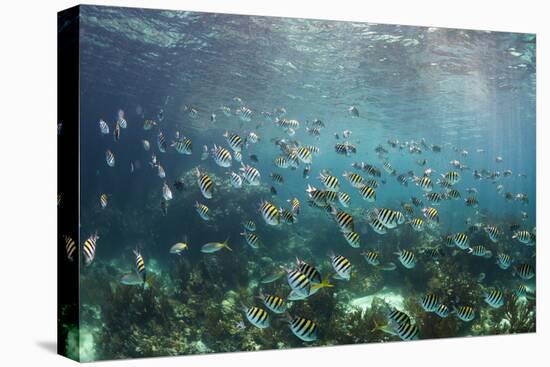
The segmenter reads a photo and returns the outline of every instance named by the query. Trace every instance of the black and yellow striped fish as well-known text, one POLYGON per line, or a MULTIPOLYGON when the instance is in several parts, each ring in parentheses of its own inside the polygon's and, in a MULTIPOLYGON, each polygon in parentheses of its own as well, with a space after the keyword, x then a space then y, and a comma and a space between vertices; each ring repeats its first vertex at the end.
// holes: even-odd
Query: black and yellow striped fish
POLYGON ((535 276, 535 271, 532 265, 531 265, 527 263, 521 263, 523 264, 519 264, 516 268, 515 274, 516 274, 521 278, 525 280, 529 280, 535 276))
POLYGON ((420 332, 418 326, 415 324, 410 323, 406 324, 399 324, 395 330, 396 334, 403 340, 405 341, 410 340, 415 340, 419 338, 419 337, 420 332))
POLYGON ((322 282, 322 278, 320 272, 313 266, 297 258, 296 261, 298 271, 299 271, 305 275, 313 284, 318 284, 322 282))
POLYGON ((286 305, 284 299, 276 295, 264 294, 260 291, 259 299, 261 299, 264 304, 268 309, 277 314, 281 314, 285 312, 286 310, 286 305))
POLYGON ((424 310, 428 312, 435 312, 440 303, 440 297, 432 293, 428 293, 422 297, 420 301, 421 305, 424 310))
POLYGON ((474 309, 470 306, 461 306, 457 307, 454 307, 454 312, 460 320, 467 322, 471 321, 475 318, 475 314, 474 309))
POLYGON ((449 315, 450 311, 448 306, 442 303, 443 304, 440 304, 434 312, 440 317, 442 318, 446 318, 449 315))
POLYGON ((282 168, 287 168, 289 167, 289 163, 286 157, 284 156, 277 156, 279 157, 275 158, 274 163, 277 167, 282 168))
POLYGON ((424 195, 426 199, 434 204, 437 204, 441 202, 442 198, 440 193, 434 192, 429 192, 424 195))
POLYGON ((260 241, 258 235, 254 232, 245 231, 242 233, 240 233, 240 235, 244 236, 246 241, 248 245, 255 249, 259 248, 259 243, 260 241))
POLYGON ((498 242, 501 233, 498 227, 497 226, 489 225, 484 228, 485 231, 488 235, 491 241, 495 243, 498 242))
POLYGON ((334 176, 330 175, 326 173, 321 173, 319 177, 319 178, 327 190, 334 191, 339 191, 340 185, 338 178, 334 176))
POLYGON ((354 248, 359 248, 360 246, 360 237, 359 233, 351 231, 349 232, 347 232, 343 233, 344 237, 349 245, 354 248))
POLYGON ((201 218, 202 219, 206 221, 210 220, 210 209, 205 205, 196 201, 194 206, 197 212, 201 218))
POLYGON ((230 134, 227 130, 223 135, 225 137, 228 144, 234 152, 235 151, 240 151, 242 150, 243 142, 242 138, 237 134, 231 133, 230 134))
POLYGON ((363 171, 367 173, 368 175, 376 177, 381 177, 381 172, 379 169, 374 166, 369 164, 365 164, 363 167, 363 171))
POLYGON ((324 207, 327 203, 326 202, 326 191, 322 190, 319 190, 312 186, 308 185, 306 192, 307 192, 309 197, 316 205, 324 207))
POLYGON ((243 177, 249 185, 256 186, 260 185, 260 181, 261 177, 260 172, 255 168, 249 165, 245 165, 241 163, 240 173, 241 171, 243 177))
POLYGON ((104 193, 100 195, 100 204, 103 210, 104 209, 107 207, 108 203, 108 196, 104 193))
POLYGON ((184 137, 180 140, 176 141, 171 144, 179 154, 190 155, 192 154, 192 143, 191 139, 184 137))
POLYGON ((256 225, 254 221, 251 220, 247 220, 243 222, 243 224, 244 228, 248 231, 252 231, 250 232, 256 231, 256 225))
POLYGON ((73 261, 75 252, 77 248, 76 242, 70 237, 71 236, 66 235, 62 237, 64 237, 66 253, 67 257, 69 261, 73 261))
MULTIPOLYGON (((299 165, 300 161, 295 151, 290 151, 289 153, 288 151, 287 157, 289 166, 293 168, 297 168, 299 165)), ((308 167, 310 166, 305 166, 308 167)))
POLYGON ((296 214, 299 214, 300 212, 300 202, 297 198, 293 198, 289 200, 289 201, 291 205, 291 211, 296 214))
POLYGON ((454 235, 452 234, 448 234, 444 236, 443 241, 446 247, 453 247, 455 246, 454 239, 454 235))
POLYGON ((318 336, 318 328, 315 322, 305 318, 299 317, 294 317, 289 321, 291 331, 300 339, 307 342, 315 341, 318 336))
POLYGON ((497 265, 503 270, 505 270, 509 268, 512 263, 512 259, 511 256, 505 253, 498 253, 497 258, 497 265))
POLYGON ((512 236, 513 239, 516 239, 523 244, 530 244, 532 240, 532 236, 530 232, 526 230, 518 230, 520 231, 516 231, 512 236))
POLYGON ((273 181, 280 184, 284 183, 284 178, 281 174, 277 173, 271 173, 270 175, 273 181))
POLYGON ((428 192, 432 191, 433 187, 433 184, 431 179, 427 176, 423 176, 419 177, 415 177, 414 180, 417 185, 421 187, 423 191, 428 192))
POLYGON ((369 224, 374 231, 379 234, 386 234, 387 232, 387 228, 376 216, 368 221, 369 224))
POLYGON ((413 218, 410 223, 411 227, 416 231, 422 231, 423 229, 424 222, 422 218, 416 217, 418 218, 413 218))
POLYGON ((370 265, 377 266, 380 264, 380 256, 378 252, 377 251, 367 250, 369 251, 362 252, 361 255, 363 255, 365 259, 370 265))
POLYGON ((320 152, 320 148, 316 146, 312 145, 307 145, 306 147, 311 153, 315 154, 319 154, 320 152))
POLYGON ((504 293, 501 291, 497 289, 493 289, 493 290, 484 293, 484 300, 487 304, 493 308, 498 308, 504 305, 504 293))
POLYGON ((243 106, 237 110, 236 113, 242 121, 249 122, 250 122, 253 116, 253 111, 249 108, 245 106, 243 106))
POLYGON ((297 222, 297 218, 294 212, 290 210, 286 209, 282 209, 280 212, 281 217, 284 223, 289 224, 294 224, 297 222))
POLYGON ((411 204, 407 203, 403 203, 401 204, 403 208, 404 210, 405 208, 406 213, 410 215, 412 215, 414 212, 414 208, 411 204))
POLYGON ((106 157, 106 162, 109 167, 114 167, 115 165, 115 157, 111 150, 107 150, 105 155, 106 157))
POLYGON ((358 188, 362 187, 363 181, 363 177, 360 175, 354 172, 344 172, 343 175, 354 188, 358 188))
POLYGON ((439 222, 439 214, 438 210, 432 207, 427 207, 422 209, 423 214, 425 218, 430 220, 434 222, 439 222))
POLYGON ((346 212, 338 210, 334 208, 331 208, 331 212, 341 231, 345 233, 348 232, 353 232, 354 230, 354 224, 353 217, 349 214, 346 212))
POLYGON ((526 297, 528 292, 527 286, 524 284, 519 283, 514 292, 515 296, 518 297, 526 297))
POLYGON ((392 309, 388 314, 388 319, 392 322, 398 325, 409 324, 411 323, 411 319, 409 315, 404 312, 397 309, 392 309))
POLYGON ((460 180, 460 175, 458 172, 454 171, 449 171, 451 172, 448 172, 444 175, 442 175, 443 179, 450 184, 453 185, 459 182, 460 180))
POLYGON ((201 172, 199 168, 196 169, 197 182, 199 187, 202 194, 205 198, 210 199, 212 198, 214 184, 212 180, 208 175, 201 172))
POLYGON ((457 247, 463 250, 465 250, 469 248, 469 238, 466 233, 461 232, 454 234, 454 242, 457 247))
POLYGON ((166 139, 164 135, 160 130, 157 137, 157 145, 160 152, 166 152, 167 146, 167 144, 166 139))
POLYGON ((352 270, 350 261, 348 259, 341 255, 333 255, 331 258, 331 262, 334 270, 335 270, 337 278, 342 279, 349 280, 351 276, 351 270, 352 270))
POLYGON ((86 265, 90 265, 93 261, 95 257, 96 248, 99 237, 97 233, 92 235, 84 242, 82 250, 83 251, 84 259, 86 265))
POLYGON ((269 225, 277 225, 281 224, 280 211, 276 206, 269 202, 264 200, 260 204, 260 211, 265 222, 269 225))
POLYGON ((226 149, 220 146, 218 146, 214 144, 214 146, 212 150, 212 156, 215 162, 218 166, 226 168, 231 166, 232 162, 232 157, 230 152, 226 149))
POLYGON ((369 202, 373 202, 376 201, 376 190, 373 188, 365 184, 359 190, 361 197, 365 200, 369 202))
POLYGON ((468 252, 474 256, 483 257, 484 257, 488 258, 492 256, 492 252, 482 245, 476 245, 467 250, 469 251, 468 252))
POLYGON ((472 197, 474 196, 470 197, 466 197, 468 198, 464 199, 465 203, 466 206, 471 207, 477 207, 479 203, 479 202, 476 197, 472 197))
POLYGON ((338 200, 340 204, 341 205, 346 208, 351 204, 351 197, 348 193, 341 191, 339 192, 338 193, 338 200))
POLYGON ((378 219, 384 226, 391 229, 396 227, 402 219, 402 215, 396 211, 386 208, 376 208, 369 212, 369 217, 374 217, 378 219))
POLYGON ((456 189, 452 188, 454 189, 450 189, 446 194, 448 195, 446 196, 455 200, 458 200, 461 196, 460 192, 456 189))
POLYGON ((338 194, 338 192, 329 190, 324 190, 325 195, 324 193, 325 202, 330 205, 336 202, 338 194))
POLYGON ((416 264, 416 259, 415 254, 411 251, 404 249, 406 250, 400 250, 396 253, 398 256, 399 261, 400 261, 405 268, 410 269, 414 268, 416 264))
POLYGON ((384 169, 387 173, 391 175, 395 175, 396 173, 395 169, 393 167, 389 161, 384 161, 383 164, 384 169))
POLYGON ((136 249, 137 250, 133 250, 133 252, 135 256, 135 261, 136 271, 139 276, 140 276, 144 284, 146 281, 146 272, 145 263, 143 258, 139 251, 136 249))
POLYGON ((256 327, 261 329, 266 328, 270 326, 270 322, 268 314, 265 310, 258 307, 249 307, 243 306, 243 310, 245 313, 247 319, 250 323, 256 327))
POLYGON ((308 164, 312 163, 312 155, 310 151, 304 146, 298 147, 297 154, 298 157, 303 163, 308 164))
POLYGON ((379 187, 379 184, 377 180, 373 178, 369 178, 365 184, 375 189, 379 187))
POLYGON ((292 289, 294 291, 299 294, 303 296, 309 296, 311 288, 311 282, 309 278, 305 274, 298 270, 287 270, 288 274, 287 279, 288 283, 292 289))

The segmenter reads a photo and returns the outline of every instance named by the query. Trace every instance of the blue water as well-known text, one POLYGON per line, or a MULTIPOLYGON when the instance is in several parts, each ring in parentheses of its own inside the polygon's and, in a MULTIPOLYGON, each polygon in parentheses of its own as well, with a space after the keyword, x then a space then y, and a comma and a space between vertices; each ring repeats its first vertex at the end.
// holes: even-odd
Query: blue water
MULTIPOLYGON (((80 163, 81 243, 96 230, 100 236, 95 263, 83 270, 84 277, 93 277, 93 267, 111 263, 115 270, 103 270, 114 286, 122 273, 132 271, 134 259, 131 249, 138 247, 159 278, 165 278, 167 290, 177 282, 174 255, 167 254, 170 246, 188 236, 190 250, 184 255, 190 273, 197 266, 212 266, 205 257, 232 257, 223 264, 237 268, 218 269, 223 274, 240 274, 227 285, 232 290, 247 288, 253 293, 250 283, 283 264, 290 264, 296 256, 304 257, 329 272, 328 251, 342 252, 358 267, 364 266, 360 251, 376 247, 400 267, 393 274, 385 272, 387 286, 408 295, 428 288, 428 277, 420 284, 403 269, 392 253, 399 247, 421 248, 429 241, 403 224, 397 231, 378 236, 366 223, 365 211, 372 207, 403 210, 400 204, 415 195, 429 205, 420 188, 410 181, 406 188, 383 170, 382 162, 387 159, 399 174, 412 170, 419 177, 427 167, 433 168, 434 191, 445 192, 435 184, 440 175, 455 169, 448 162, 458 160, 464 165, 457 188, 463 197, 438 204, 440 224, 428 230, 430 245, 442 245, 443 234, 467 231, 470 223, 498 225, 505 234, 500 244, 492 244, 482 230, 471 236, 494 252, 511 249, 518 262, 534 262, 534 247, 526 247, 511 238, 510 223, 532 232, 535 226, 535 65, 535 35, 525 34, 341 22, 117 8, 83 7, 81 17, 80 163), (228 147, 222 135, 226 130, 245 136, 254 130, 262 139, 243 150, 243 162, 255 166, 262 174, 262 185, 256 201, 239 200, 240 191, 235 189, 225 198, 203 199, 194 180, 183 193, 171 186, 175 198, 164 217, 159 207, 163 181, 148 164, 154 152, 166 171, 168 183, 198 167, 225 180, 227 171, 239 169, 236 161, 230 170, 217 166, 211 158, 200 161, 202 145, 228 147), (333 220, 325 211, 308 207, 307 184, 322 188, 318 175, 325 169, 340 179, 341 190, 350 194, 357 229, 362 235, 362 249, 354 249, 346 244, 333 220), (302 177, 303 164, 294 171, 275 167, 272 160, 283 153, 273 142, 277 137, 317 146, 321 152, 314 156, 308 180, 302 177), (376 203, 367 203, 341 176, 345 170, 366 174, 352 168, 354 162, 368 162, 382 170, 376 203), (286 208, 291 197, 299 198, 303 207, 295 226, 267 227, 258 211, 260 197, 286 208), (177 130, 193 141, 193 155, 180 155, 169 147, 167 153, 159 153, 155 139, 160 128, 171 143, 177 130), (272 112, 284 106, 287 118, 301 121, 293 138, 260 112, 272 112), (243 242, 241 221, 251 218, 255 221, 264 246, 254 252, 243 242), (128 124, 118 141, 99 132, 98 119, 105 119, 112 133, 119 109, 124 110, 128 124), (205 255, 198 250, 205 242, 222 241, 228 236, 234 252, 205 255), (357 153, 348 157, 334 153, 344 129, 353 131, 349 141, 357 146, 357 153), (192 206, 198 200, 218 211, 212 222, 202 222, 192 206), (317 117, 326 123, 318 139, 306 133, 306 125, 317 117), (479 208, 465 206, 466 188, 478 189, 479 208), (252 122, 243 122, 233 112, 243 105, 253 110, 252 122), (501 173, 497 179, 474 179, 473 170, 501 173), (527 194, 529 203, 505 199, 504 192, 527 194), (114 152, 117 166, 109 168, 104 160, 107 148, 114 152), (408 145, 426 141, 421 154, 409 154, 408 145), (147 132, 142 129, 145 118, 159 121, 159 125, 147 132), (269 173, 283 173, 285 184, 272 184, 269 173), (109 194, 108 208, 100 209, 99 194, 109 194), (390 152, 382 158, 373 150, 380 144, 390 152), (227 118, 219 109, 221 105, 230 107, 234 114, 227 118), (196 107, 199 116, 193 119, 184 106, 196 107), (397 139, 404 149, 391 148, 386 141, 397 139), (288 251, 287 244, 296 237, 301 245, 288 251), (145 152, 141 140, 149 139, 152 151, 145 152), (360 117, 353 117, 347 109, 356 105, 360 117), (443 147, 440 153, 430 151, 432 143, 443 147), (272 263, 260 265, 260 257, 271 257, 272 263), (428 159, 424 168, 415 163, 418 159, 428 159), (274 197, 267 191, 273 185, 278 193, 274 197), (258 155, 258 163, 250 161, 250 154, 258 155), (164 115, 162 122, 156 117, 162 108, 164 115), (137 166, 131 173, 130 161, 137 166), (513 173, 504 178, 505 169, 513 173), (216 123, 209 119, 215 112, 216 123)), ((484 262, 461 253, 444 260, 459 264, 476 276, 478 270, 490 275, 480 289, 497 285, 512 293, 515 278, 497 268, 493 258, 484 262)), ((187 350, 147 352, 115 353, 98 350, 94 358, 191 353, 187 350)), ((81 288, 82 303, 114 311, 94 292, 81 288)), ((208 299, 201 298, 204 304, 219 304, 226 289, 208 299)), ((212 347, 210 351, 238 350, 244 346, 212 347)), ((289 290, 284 278, 278 281, 277 289, 289 290)), ((349 299, 368 295, 351 289, 349 299)), ((471 335, 467 326, 455 335, 471 335)), ((322 337, 316 345, 328 344, 322 337)), ((253 297, 241 301, 253 304, 253 297)), ((277 347, 272 343, 259 349, 277 347)))

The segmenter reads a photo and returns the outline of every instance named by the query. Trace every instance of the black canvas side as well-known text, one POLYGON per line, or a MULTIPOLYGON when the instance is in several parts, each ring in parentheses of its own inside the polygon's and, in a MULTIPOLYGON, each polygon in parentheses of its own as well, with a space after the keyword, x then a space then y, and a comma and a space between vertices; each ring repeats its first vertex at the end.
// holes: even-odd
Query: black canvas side
POLYGON ((74 360, 79 360, 79 266, 80 254, 79 245, 80 241, 79 234, 79 11, 79 6, 58 12, 58 49, 57 79, 58 89, 57 100, 58 122, 57 168, 58 202, 58 219, 57 223, 58 243, 58 268, 57 286, 58 316, 57 348, 58 354, 65 356, 74 360), (69 236, 77 246, 70 261, 67 255, 66 240, 69 236))

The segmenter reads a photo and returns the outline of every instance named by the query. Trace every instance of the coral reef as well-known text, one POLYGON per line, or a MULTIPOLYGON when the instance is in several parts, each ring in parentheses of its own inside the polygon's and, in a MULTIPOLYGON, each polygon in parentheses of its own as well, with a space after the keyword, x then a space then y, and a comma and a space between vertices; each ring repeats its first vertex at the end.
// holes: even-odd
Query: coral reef
MULTIPOLYGON (((217 183, 213 199, 205 200, 196 186, 196 178, 192 168, 179 177, 185 189, 177 192, 164 217, 156 204, 122 215, 114 211, 103 211, 100 218, 89 218, 92 224, 110 222, 108 241, 121 241, 125 252, 106 261, 103 255, 81 273, 81 323, 85 334, 81 336, 81 357, 95 359, 118 358, 274 349, 373 342, 398 341, 399 337, 374 329, 375 325, 386 324, 389 310, 397 308, 407 313, 419 327, 421 339, 530 332, 535 330, 534 300, 509 298, 500 309, 492 309, 483 302, 483 292, 490 285, 508 289, 513 283, 512 277, 484 258, 464 258, 469 254, 441 246, 441 237, 436 229, 428 229, 419 233, 403 225, 381 237, 369 231, 362 231, 362 248, 379 251, 382 265, 393 261, 398 267, 393 271, 384 271, 367 263, 358 250, 349 247, 334 224, 318 226, 320 218, 329 214, 313 210, 304 210, 299 219, 300 228, 287 225, 276 227, 266 226, 259 215, 252 217, 261 228, 261 248, 252 249, 239 234, 242 225, 234 218, 246 218, 263 198, 278 203, 278 198, 271 196, 267 185, 243 186, 237 199, 227 177, 218 176, 205 169, 217 183), (289 266, 296 257, 314 265, 335 286, 322 289, 305 300, 288 302, 288 314, 313 319, 319 325, 319 336, 315 342, 303 342, 290 332, 287 316, 270 313, 270 329, 259 329, 247 322, 242 306, 262 306, 257 297, 260 291, 287 298, 289 290, 285 275, 273 283, 261 284, 261 278, 281 271, 280 266, 289 266), (453 313, 444 318, 423 310, 418 299, 427 292, 437 294, 450 309, 458 303, 474 306, 476 317, 470 322, 461 321, 453 313), (121 285, 117 280, 134 269, 132 250, 135 246, 141 248, 147 265, 147 283, 142 286, 121 285), (332 252, 345 255, 354 264, 350 281, 335 279, 328 255, 332 252), (207 241, 221 241, 225 238, 210 238, 210 233, 226 233, 233 250, 210 254, 199 253, 200 246, 207 241), (418 266, 408 270, 400 264, 395 253, 398 248, 412 250, 418 258, 418 266), (193 201, 207 202, 216 220, 206 222, 193 212, 193 201), (180 256, 167 254, 170 246, 188 236, 189 250, 180 256), (139 218, 146 215, 157 229, 154 234, 139 230, 139 218), (441 256, 435 259, 426 255, 426 248, 441 247, 441 256), (170 228, 178 228, 178 233, 169 238, 159 236, 170 228), (479 268, 488 269, 486 279, 478 282, 479 268), (123 237, 125 231, 139 234, 139 240, 123 237)), ((159 190, 149 193, 147 202, 160 202, 159 190)), ((110 252, 109 242, 99 242, 98 251, 110 252)), ((513 250, 512 245, 503 241, 501 248, 513 250)), ((78 339, 71 333, 73 345, 78 339)), ((357 218, 362 212, 352 212, 357 218)))

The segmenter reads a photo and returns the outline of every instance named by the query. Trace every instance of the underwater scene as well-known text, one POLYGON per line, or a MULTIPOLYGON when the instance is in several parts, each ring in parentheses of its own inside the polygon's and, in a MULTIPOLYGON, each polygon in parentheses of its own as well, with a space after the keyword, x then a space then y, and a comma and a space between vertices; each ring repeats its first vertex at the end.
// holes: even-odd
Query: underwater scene
POLYGON ((80 265, 80 327, 66 325, 69 347, 84 361, 140 357, 261 350, 536 332, 535 99, 536 59, 535 35, 526 34, 333 21, 106 7, 82 6, 80 14, 80 234, 66 234, 67 261, 80 265))

